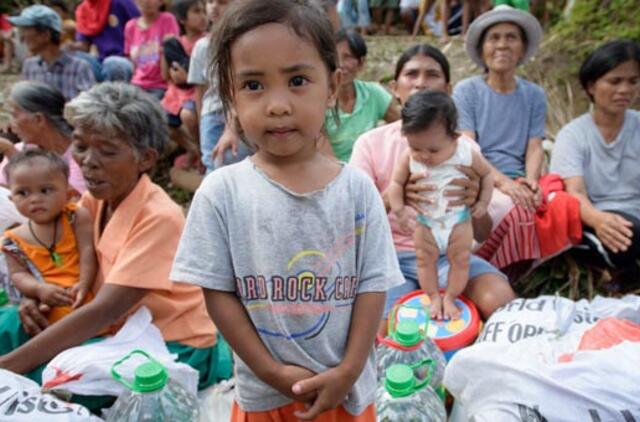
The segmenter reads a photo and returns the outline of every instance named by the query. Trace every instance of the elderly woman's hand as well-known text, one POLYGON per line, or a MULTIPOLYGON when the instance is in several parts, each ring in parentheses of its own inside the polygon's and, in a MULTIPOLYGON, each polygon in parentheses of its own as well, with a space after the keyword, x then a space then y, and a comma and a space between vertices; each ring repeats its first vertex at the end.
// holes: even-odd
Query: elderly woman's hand
POLYGON ((496 183, 496 187, 503 193, 511 198, 515 205, 520 205, 531 210, 535 210, 538 204, 537 192, 532 191, 528 184, 523 183, 519 183, 510 179, 510 178, 505 177, 498 183, 496 183))
POLYGON ((597 236, 605 246, 615 253, 621 252, 625 252, 631 244, 631 239, 633 235, 632 230, 633 224, 618 214, 606 212, 602 212, 602 215, 599 220, 594 226, 595 231, 597 236))
POLYGON ((31 336, 35 336, 47 328, 48 322, 44 314, 51 309, 45 304, 38 304, 34 299, 24 298, 21 302, 18 309, 20 320, 25 331, 31 336))

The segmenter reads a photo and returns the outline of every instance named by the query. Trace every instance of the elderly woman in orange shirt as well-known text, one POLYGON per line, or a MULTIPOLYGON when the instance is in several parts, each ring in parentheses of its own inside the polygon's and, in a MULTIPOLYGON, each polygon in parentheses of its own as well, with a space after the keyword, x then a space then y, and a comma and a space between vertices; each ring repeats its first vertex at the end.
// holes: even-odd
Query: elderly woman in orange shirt
POLYGON ((229 364, 224 368, 219 365, 219 356, 227 353, 226 343, 216 338, 216 329, 207 314, 201 289, 169 280, 169 272, 184 223, 183 210, 158 186, 154 184, 146 173, 153 167, 167 137, 168 132, 162 109, 153 99, 134 86, 116 83, 104 83, 81 94, 66 106, 65 115, 74 128, 72 144, 73 157, 80 166, 88 188, 80 203, 89 210, 94 222, 94 242, 100 268, 95 285, 95 299, 53 325, 47 326, 46 307, 31 300, 23 300, 19 307, 0 307, 0 367, 38 379, 42 365, 64 350, 94 338, 125 319, 142 305, 148 308, 170 351, 178 356, 179 361, 189 364, 199 371, 201 389, 231 375, 229 364))

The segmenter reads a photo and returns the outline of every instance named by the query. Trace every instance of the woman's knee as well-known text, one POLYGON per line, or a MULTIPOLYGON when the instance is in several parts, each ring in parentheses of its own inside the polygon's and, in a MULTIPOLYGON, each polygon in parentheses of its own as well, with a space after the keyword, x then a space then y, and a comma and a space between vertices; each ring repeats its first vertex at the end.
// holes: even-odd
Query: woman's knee
POLYGON ((471 299, 478 309, 483 319, 488 319, 497 309, 515 299, 517 296, 506 279, 494 273, 486 273, 472 279, 466 289, 465 294, 471 299))

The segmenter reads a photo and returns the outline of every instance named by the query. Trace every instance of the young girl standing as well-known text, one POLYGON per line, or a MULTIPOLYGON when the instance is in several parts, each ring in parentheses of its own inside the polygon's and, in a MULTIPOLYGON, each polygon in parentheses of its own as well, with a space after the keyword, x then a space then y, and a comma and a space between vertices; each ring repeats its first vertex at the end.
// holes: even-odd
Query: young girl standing
POLYGON ((199 156, 198 135, 198 122, 195 99, 195 88, 187 83, 187 75, 189 62, 195 43, 205 35, 207 24, 204 2, 200 0, 175 0, 172 5, 175 14, 183 30, 183 35, 178 39, 169 39, 164 45, 168 77, 168 88, 162 101, 162 105, 168 115, 168 122, 173 140, 186 150, 186 154, 175 160, 182 163, 178 166, 187 169, 193 166, 197 168, 200 160, 199 156), (173 54, 173 56, 183 57, 181 61, 171 61, 166 49, 177 49, 182 46, 182 53, 186 53, 186 57, 179 54, 173 54))
POLYGON ((138 18, 132 19, 125 25, 125 54, 129 56, 135 68, 131 83, 150 93, 160 101, 163 97, 167 88, 166 78, 162 71, 162 43, 166 38, 179 36, 179 26, 174 16, 170 13, 160 11, 164 0, 135 0, 142 15, 138 18))
POLYGON ((325 110, 335 106, 338 79, 335 47, 329 19, 309 0, 249 0, 231 4, 215 34, 220 93, 224 108, 235 114, 243 139, 257 147, 255 156, 210 174, 195 195, 170 278, 202 285, 210 315, 236 353, 237 395, 232 414, 233 421, 267 421, 299 419, 321 421, 375 421, 374 398, 376 389, 373 344, 384 301, 384 291, 402 281, 396 261, 385 211, 375 188, 367 176, 322 155, 315 146, 322 132, 325 110))

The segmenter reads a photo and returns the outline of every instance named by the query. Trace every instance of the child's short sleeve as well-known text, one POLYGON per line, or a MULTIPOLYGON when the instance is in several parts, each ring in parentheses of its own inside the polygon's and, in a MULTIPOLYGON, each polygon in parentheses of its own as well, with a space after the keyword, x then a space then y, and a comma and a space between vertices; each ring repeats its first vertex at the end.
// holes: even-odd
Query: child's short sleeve
POLYGON ((179 37, 180 33, 180 29, 176 19, 173 14, 169 13, 164 13, 163 15, 165 20, 164 25, 165 25, 164 36, 165 39, 171 36, 179 37))
POLYGON ((400 270, 388 220, 382 200, 372 181, 367 178, 363 183, 363 198, 366 204, 366 215, 356 217, 363 219, 364 225, 357 225, 357 229, 362 237, 361 249, 358 253, 361 267, 359 271, 360 277, 358 293, 373 292, 384 292, 393 287, 404 283, 404 278, 400 270))
POLYGON ((195 284, 208 289, 227 291, 235 291, 234 275, 229 244, 229 237, 224 208, 220 205, 225 203, 224 185, 221 180, 214 180, 208 177, 196 194, 190 208, 183 233, 179 243, 170 277, 171 280, 195 284))
POLYGON ((197 41, 193 49, 190 61, 187 82, 191 84, 203 85, 207 83, 207 81, 205 77, 207 64, 207 53, 209 41, 206 37, 197 41))

